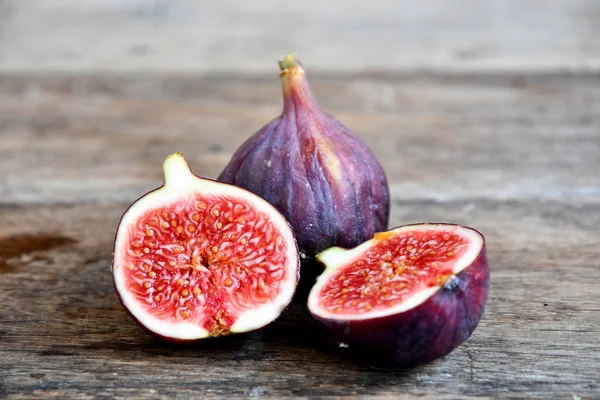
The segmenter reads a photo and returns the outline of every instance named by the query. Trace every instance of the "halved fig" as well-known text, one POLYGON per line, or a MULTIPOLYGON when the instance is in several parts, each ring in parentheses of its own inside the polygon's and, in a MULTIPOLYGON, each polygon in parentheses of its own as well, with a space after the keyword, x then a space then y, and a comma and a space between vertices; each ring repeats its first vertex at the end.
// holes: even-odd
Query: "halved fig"
POLYGON ((243 189, 194 176, 180 152, 167 157, 164 163, 164 185, 137 200, 123 215, 116 236, 112 269, 116 290, 124 307, 139 324, 157 336, 173 341, 189 341, 258 329, 276 319, 292 299, 299 277, 299 260, 297 248, 290 226, 281 214, 266 201, 243 189))
POLYGON ((446 224, 420 224, 399 227, 386 232, 375 234, 374 238, 350 250, 333 247, 319 254, 316 258, 327 267, 311 290, 308 300, 308 308, 313 317, 330 329, 339 346, 361 361, 375 366, 402 367, 425 363, 446 355, 467 339, 477 326, 484 311, 488 288, 489 274, 484 237, 478 232, 468 227, 446 224))

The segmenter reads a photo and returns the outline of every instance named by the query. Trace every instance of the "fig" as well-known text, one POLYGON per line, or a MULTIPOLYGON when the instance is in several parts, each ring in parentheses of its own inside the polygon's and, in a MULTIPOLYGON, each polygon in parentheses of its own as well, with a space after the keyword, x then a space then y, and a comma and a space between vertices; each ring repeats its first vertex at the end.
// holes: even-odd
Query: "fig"
POLYGON ((425 363, 446 355, 466 340, 476 328, 484 311, 488 288, 489 272, 484 237, 477 231, 467 227, 448 224, 421 224, 403 226, 381 233, 376 233, 372 239, 352 249, 330 248, 316 256, 326 267, 309 294, 308 307, 313 317, 329 329, 341 348, 357 360, 374 366, 391 367, 405 367, 425 363))
POLYGON ((310 90, 303 66, 293 53, 288 53, 283 61, 279 61, 283 92, 283 110, 281 115, 268 123, 241 145, 219 176, 218 181, 232 184, 246 189, 267 200, 283 214, 292 226, 304 265, 313 263, 315 253, 332 246, 353 247, 372 237, 375 232, 386 230, 389 216, 389 190, 384 170, 366 144, 336 119, 319 108, 310 90))
POLYGON ((125 309, 143 327, 157 336, 172 341, 189 341, 249 331, 262 327, 277 318, 293 297, 299 277, 299 256, 291 228, 283 216, 268 202, 241 188, 198 177, 193 174, 181 153, 176 153, 166 158, 164 165, 164 185, 140 198, 132 204, 122 217, 116 235, 112 270, 116 291, 125 309))

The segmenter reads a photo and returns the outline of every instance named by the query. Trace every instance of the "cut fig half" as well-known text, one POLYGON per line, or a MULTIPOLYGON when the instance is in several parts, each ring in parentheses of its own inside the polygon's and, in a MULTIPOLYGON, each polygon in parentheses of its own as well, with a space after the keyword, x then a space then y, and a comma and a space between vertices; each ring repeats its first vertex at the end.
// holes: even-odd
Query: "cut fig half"
POLYGON ((167 157, 164 163, 164 185, 137 200, 123 215, 116 236, 112 269, 116 290, 124 307, 139 324, 157 336, 176 341, 189 341, 258 329, 276 319, 292 299, 299 277, 299 260, 297 248, 291 229, 284 217, 266 201, 243 189, 195 176, 180 152, 167 157))
POLYGON ((421 224, 398 227, 389 231, 375 234, 374 238, 352 249, 330 248, 317 255, 317 259, 326 267, 309 294, 308 307, 312 316, 330 329, 339 346, 360 360, 372 365, 400 367, 424 363, 446 355, 468 338, 477 326, 484 311, 488 288, 489 274, 484 237, 474 229, 450 224, 421 224))

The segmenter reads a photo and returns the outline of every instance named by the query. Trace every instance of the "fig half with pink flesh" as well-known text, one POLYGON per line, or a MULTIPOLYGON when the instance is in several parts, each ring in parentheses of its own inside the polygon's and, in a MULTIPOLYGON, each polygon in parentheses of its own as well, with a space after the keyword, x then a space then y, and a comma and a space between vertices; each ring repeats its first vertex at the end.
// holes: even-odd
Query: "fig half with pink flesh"
POLYGON ((157 336, 174 341, 189 341, 258 329, 276 319, 292 299, 299 277, 299 257, 292 231, 284 217, 266 201, 244 189, 194 176, 180 152, 168 157, 164 163, 164 185, 137 200, 123 215, 116 236, 112 269, 116 290, 124 307, 139 324, 157 336))
POLYGON ((318 254, 317 258, 326 268, 310 292, 308 307, 313 317, 329 328, 340 347, 359 360, 375 366, 402 367, 425 363, 446 355, 466 340, 476 328, 484 311, 488 291, 489 273, 484 237, 472 228, 449 224, 419 224, 399 227, 386 232, 375 234, 374 238, 350 250, 335 247, 318 254))

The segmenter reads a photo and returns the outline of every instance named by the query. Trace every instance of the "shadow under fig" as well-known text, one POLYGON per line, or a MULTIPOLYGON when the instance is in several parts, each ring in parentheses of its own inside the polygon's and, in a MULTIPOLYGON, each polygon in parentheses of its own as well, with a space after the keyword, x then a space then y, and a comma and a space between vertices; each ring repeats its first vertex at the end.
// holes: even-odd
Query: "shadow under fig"
MULTIPOLYGON (((412 369, 397 369, 370 367, 340 349, 328 330, 311 317, 307 307, 308 294, 320 272, 314 269, 304 272, 292 302, 274 322, 256 331, 200 340, 192 343, 179 342, 174 343, 156 337, 137 324, 123 308, 112 286, 112 277, 108 270, 101 282, 86 278, 78 282, 80 291, 89 295, 77 297, 78 302, 64 302, 58 311, 62 320, 71 325, 76 338, 70 343, 56 343, 46 350, 47 354, 58 356, 76 354, 82 349, 106 359, 123 360, 154 360, 198 363, 201 359, 213 363, 268 361, 289 361, 301 363, 312 362, 331 364, 331 370, 362 371, 374 371, 381 370, 397 372, 402 376, 410 376, 412 369)), ((102 258, 88 263, 85 268, 106 268, 107 259, 102 258)), ((377 373, 373 385, 381 376, 377 373)))

